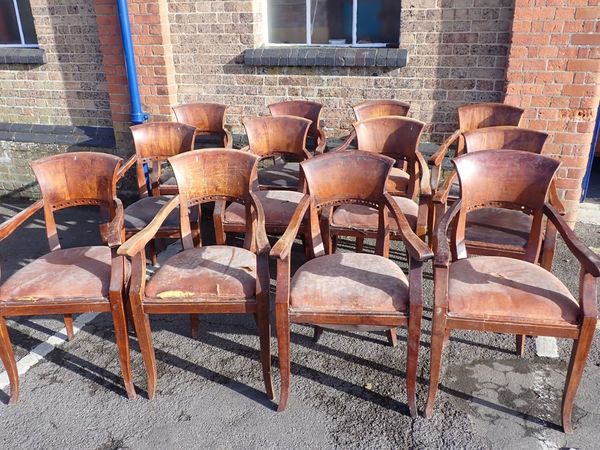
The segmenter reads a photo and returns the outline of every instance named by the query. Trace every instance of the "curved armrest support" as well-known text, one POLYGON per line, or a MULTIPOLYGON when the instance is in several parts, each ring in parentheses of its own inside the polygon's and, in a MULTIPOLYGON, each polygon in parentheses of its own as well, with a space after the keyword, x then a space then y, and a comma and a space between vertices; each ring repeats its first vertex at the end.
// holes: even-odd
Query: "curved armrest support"
POLYGON ((265 218, 264 211, 262 205, 256 196, 254 192, 250 192, 250 196, 252 200, 256 213, 257 220, 255 230, 254 228, 256 239, 256 246, 257 254, 268 254, 271 248, 267 236, 265 228, 265 218))
POLYGON ((124 210, 123 205, 120 199, 116 198, 114 199, 115 205, 115 216, 112 221, 108 224, 106 236, 106 241, 109 247, 117 247, 123 243, 124 235, 124 210))
POLYGON ((317 146, 315 149, 315 153, 316 155, 323 154, 327 148, 327 144, 325 135, 323 131, 319 128, 317 130, 318 137, 317 135, 317 146))
POLYGON ((14 231, 34 214, 44 206, 44 202, 42 198, 10 218, 0 225, 0 241, 11 235, 14 231))
POLYGON ((117 181, 121 179, 129 169, 131 169, 135 164, 137 160, 137 156, 138 155, 134 154, 127 160, 125 164, 121 166, 117 173, 117 181))
POLYGON ((573 255, 580 263, 584 269, 594 277, 600 277, 600 257, 586 246, 576 235, 563 218, 552 206, 546 203, 544 207, 544 213, 557 229, 569 249, 573 255))
POLYGON ((549 192, 549 202, 561 216, 564 216, 566 212, 565 208, 559 196, 555 181, 553 180, 550 185, 549 192))
POLYGON ((331 151, 344 151, 348 150, 349 147, 356 138, 356 130, 355 132, 354 128, 341 145, 331 151))
POLYGON ((233 138, 232 134, 228 129, 224 128, 223 127, 223 131, 225 138, 224 147, 227 148, 233 148, 233 138))
POLYGON ((272 257, 284 260, 288 258, 294 241, 310 203, 310 197, 307 193, 300 201, 298 206, 291 219, 286 231, 273 247, 270 253, 272 257))
POLYGON ((441 188, 434 194, 433 198, 433 202, 445 204, 447 203, 451 188, 454 181, 458 175, 456 171, 453 171, 444 182, 441 188))
POLYGON ((462 202, 458 199, 443 216, 436 231, 437 246, 434 264, 435 267, 449 267, 451 254, 447 236, 449 226, 452 222, 459 211, 462 202))
POLYGON ((430 180, 431 178, 429 169, 427 164, 421 152, 417 151, 416 154, 417 160, 420 167, 421 172, 420 189, 420 195, 423 196, 430 197, 432 193, 431 188, 431 184, 430 180))
POLYGON ((435 153, 428 159, 428 164, 435 166, 440 166, 444 158, 447 154, 450 146, 456 141, 457 141, 460 136, 460 130, 456 130, 451 136, 446 139, 435 153))
POLYGON ((250 147, 251 146, 247 145, 245 146, 241 148, 240 147, 240 151, 248 151, 246 152, 250 151, 250 147))
POLYGON ((129 239, 119 247, 117 252, 119 255, 132 257, 138 253, 145 250, 144 249, 147 243, 153 238, 160 227, 169 215, 179 204, 180 199, 178 194, 166 204, 159 211, 154 218, 146 227, 129 239))
POLYGON ((429 247, 414 233, 401 210, 393 199, 389 194, 385 193, 384 196, 386 205, 390 210, 395 218, 398 228, 408 252, 412 258, 418 261, 424 261, 433 258, 433 253, 429 247))

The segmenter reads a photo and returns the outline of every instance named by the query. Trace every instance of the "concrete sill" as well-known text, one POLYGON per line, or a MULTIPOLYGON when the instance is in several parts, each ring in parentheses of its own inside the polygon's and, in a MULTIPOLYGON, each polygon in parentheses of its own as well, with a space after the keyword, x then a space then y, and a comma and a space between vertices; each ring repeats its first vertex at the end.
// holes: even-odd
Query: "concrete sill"
POLYGON ((38 65, 45 64, 47 61, 45 50, 38 48, 7 47, 6 47, 0 47, 0 64, 33 64, 38 65))

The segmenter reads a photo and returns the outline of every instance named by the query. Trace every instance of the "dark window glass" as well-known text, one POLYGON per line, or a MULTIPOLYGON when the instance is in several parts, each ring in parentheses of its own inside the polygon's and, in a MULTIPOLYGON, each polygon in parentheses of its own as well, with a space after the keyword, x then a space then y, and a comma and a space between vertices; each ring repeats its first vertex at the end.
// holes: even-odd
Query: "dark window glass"
POLYGON ((0 44, 20 44, 21 42, 14 6, 12 0, 0 0, 0 44))
POLYGON ((357 11, 357 44, 376 43, 399 43, 401 1, 397 0, 358 0, 357 11))
MULTIPOLYGON (((37 44, 37 36, 35 31, 33 17, 29 0, 17 0, 19 10, 21 19, 21 23, 25 41, 25 44, 37 44)), ((6 0, 0 0, 1 2, 6 0)))
POLYGON ((268 0, 269 29, 269 38, 271 43, 306 43, 306 0, 268 0))
POLYGON ((353 4, 352 0, 311 0, 311 16, 312 34, 311 36, 313 44, 326 44, 343 45, 352 43, 352 24, 353 4))

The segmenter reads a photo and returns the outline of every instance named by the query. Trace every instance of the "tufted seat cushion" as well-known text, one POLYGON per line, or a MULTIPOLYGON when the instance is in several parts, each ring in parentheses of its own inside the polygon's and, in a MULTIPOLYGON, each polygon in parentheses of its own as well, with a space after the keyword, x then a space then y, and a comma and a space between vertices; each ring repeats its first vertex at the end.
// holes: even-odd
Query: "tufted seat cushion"
POLYGON ((290 308, 295 311, 334 312, 350 312, 355 313, 374 312, 385 313, 406 312, 409 299, 408 280, 399 266, 392 261, 379 255, 352 253, 341 253, 318 257, 307 262, 298 269, 291 281, 290 308))
POLYGON ((467 215, 466 232, 466 240, 487 243, 525 247, 527 244, 532 224, 532 217, 517 210, 511 210, 499 208, 483 208, 471 212, 467 215))
MULTIPOLYGON (((265 223, 266 227, 282 227, 284 228, 288 226, 297 207, 304 194, 296 191, 270 190, 264 190, 255 193, 263 208, 265 216, 265 223)), ((226 209, 225 216, 225 223, 232 224, 245 224, 245 206, 238 203, 233 203, 226 209)))
POLYGON ((299 185, 299 162, 286 162, 280 158, 277 158, 275 164, 261 169, 258 172, 258 179, 259 185, 280 188, 297 190, 299 185))
POLYGON ((256 288, 256 255, 246 249, 234 247, 216 245, 185 250, 168 259, 147 283, 145 293, 147 297, 156 298, 163 300, 171 299, 181 301, 201 298, 205 301, 217 301, 247 299, 255 296, 256 288))
POLYGON ((55 250, 33 261, 17 271, 0 286, 0 301, 34 301, 38 299, 52 299, 87 298, 108 298, 111 273, 111 249, 106 246, 89 246, 55 250))
POLYGON ((386 183, 386 190, 389 192, 394 194, 399 193, 406 193, 409 185, 410 177, 408 173, 401 169, 394 166, 391 170, 386 183))
MULTIPOLYGON (((164 196, 145 197, 138 200, 124 209, 124 215, 125 229, 128 231, 139 231, 149 224, 154 218, 161 208, 171 200, 174 196, 164 196)), ((180 229, 179 210, 179 206, 171 212, 161 226, 164 229, 180 229)), ((198 221, 197 208, 191 208, 190 221, 198 221)))
POLYGON ((577 323, 579 312, 578 304, 563 283, 552 274, 541 267, 534 264, 512 258, 493 256, 479 256, 456 261, 450 265, 448 295, 450 316, 455 316, 493 320, 503 320, 548 323, 577 323))
MULTIPOLYGON (((353 228, 371 230, 377 230, 378 224, 378 213, 376 209, 364 205, 350 204, 339 206, 334 212, 332 218, 332 225, 348 228, 353 228)), ((392 197, 396 202, 404 214, 410 226, 415 229, 417 221, 418 211, 418 205, 413 201, 404 197, 392 197)), ((389 217, 390 231, 398 230, 398 227, 390 212, 389 217)))

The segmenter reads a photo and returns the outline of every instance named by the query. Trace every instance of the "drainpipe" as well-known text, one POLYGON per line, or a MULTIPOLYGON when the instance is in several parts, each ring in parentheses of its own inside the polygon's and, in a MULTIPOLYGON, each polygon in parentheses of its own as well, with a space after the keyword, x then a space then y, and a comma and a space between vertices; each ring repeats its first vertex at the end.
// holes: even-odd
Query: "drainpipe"
POLYGON ((127 0, 117 0, 118 12, 121 31, 125 63, 126 67, 128 82, 131 105, 131 122, 134 124, 140 124, 144 122, 149 118, 148 114, 144 113, 142 109, 137 78, 135 59, 130 27, 127 0))
POLYGON ((591 175, 592 166, 594 161, 596 148, 598 144, 598 140, 600 139, 600 104, 599 104, 596 116, 596 121, 594 129, 590 152, 585 175, 582 181, 582 191, 580 199, 580 202, 583 202, 586 198, 588 188, 591 175))

